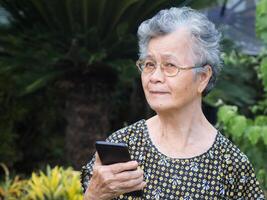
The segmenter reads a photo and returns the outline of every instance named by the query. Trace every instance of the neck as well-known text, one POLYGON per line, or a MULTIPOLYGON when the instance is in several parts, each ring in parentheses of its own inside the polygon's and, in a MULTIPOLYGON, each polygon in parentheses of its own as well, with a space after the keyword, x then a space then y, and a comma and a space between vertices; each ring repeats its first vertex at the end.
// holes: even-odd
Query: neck
POLYGON ((191 104, 177 110, 174 110, 162 112, 157 112, 157 116, 153 117, 154 124, 158 133, 156 137, 158 141, 163 141, 171 143, 176 146, 178 145, 181 149, 185 149, 189 145, 197 141, 199 141, 203 138, 207 137, 207 134, 214 133, 216 132, 215 128, 210 124, 204 115, 201 106, 201 99, 200 101, 192 102, 191 104))

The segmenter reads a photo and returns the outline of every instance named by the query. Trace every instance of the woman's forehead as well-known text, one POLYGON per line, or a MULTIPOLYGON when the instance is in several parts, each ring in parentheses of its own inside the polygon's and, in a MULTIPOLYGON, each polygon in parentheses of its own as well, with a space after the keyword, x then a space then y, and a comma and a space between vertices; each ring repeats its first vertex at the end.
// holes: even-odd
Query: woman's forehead
POLYGON ((156 54, 154 53, 160 54, 166 57, 170 57, 172 56, 176 57, 177 54, 186 53, 188 53, 188 51, 191 51, 192 42, 190 34, 188 30, 184 28, 180 28, 175 31, 169 34, 164 35, 156 37, 151 39, 148 44, 147 55, 156 54))

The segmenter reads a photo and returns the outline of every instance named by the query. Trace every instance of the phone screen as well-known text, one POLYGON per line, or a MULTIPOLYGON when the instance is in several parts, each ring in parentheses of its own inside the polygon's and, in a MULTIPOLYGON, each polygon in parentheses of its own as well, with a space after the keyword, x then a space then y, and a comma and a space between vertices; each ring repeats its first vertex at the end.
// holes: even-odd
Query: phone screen
POLYGON ((128 150, 128 146, 126 144, 122 143, 113 143, 102 141, 96 141, 96 149, 100 158, 102 164, 105 165, 114 164, 116 163, 127 162, 131 160, 130 154, 128 150))

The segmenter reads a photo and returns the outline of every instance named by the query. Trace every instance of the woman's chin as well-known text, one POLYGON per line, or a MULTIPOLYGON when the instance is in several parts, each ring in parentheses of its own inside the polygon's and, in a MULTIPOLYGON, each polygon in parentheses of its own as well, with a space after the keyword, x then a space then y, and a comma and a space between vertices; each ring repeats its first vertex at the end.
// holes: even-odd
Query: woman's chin
POLYGON ((149 103, 150 106, 152 110, 154 110, 156 112, 164 112, 172 109, 173 107, 166 103, 149 103))

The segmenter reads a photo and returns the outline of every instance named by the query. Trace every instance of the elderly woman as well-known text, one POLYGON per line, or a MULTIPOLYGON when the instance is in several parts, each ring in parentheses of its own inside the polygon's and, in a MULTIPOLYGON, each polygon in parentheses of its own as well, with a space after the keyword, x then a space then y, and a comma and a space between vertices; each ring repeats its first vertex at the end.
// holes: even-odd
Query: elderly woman
POLYGON ((137 62, 137 66, 141 73, 142 84, 147 102, 156 113, 151 119, 141 120, 112 134, 106 141, 127 144, 133 161, 108 165, 102 165, 97 154, 82 170, 82 183, 84 191, 84 200, 129 199, 138 199, 128 192, 139 190, 143 191, 141 199, 264 199, 263 193, 255 177, 254 171, 246 156, 233 144, 209 123, 201 110, 202 97, 208 93, 213 87, 220 70, 219 46, 220 36, 214 25, 202 14, 187 7, 163 10, 141 24, 138 30, 140 58, 137 62))

